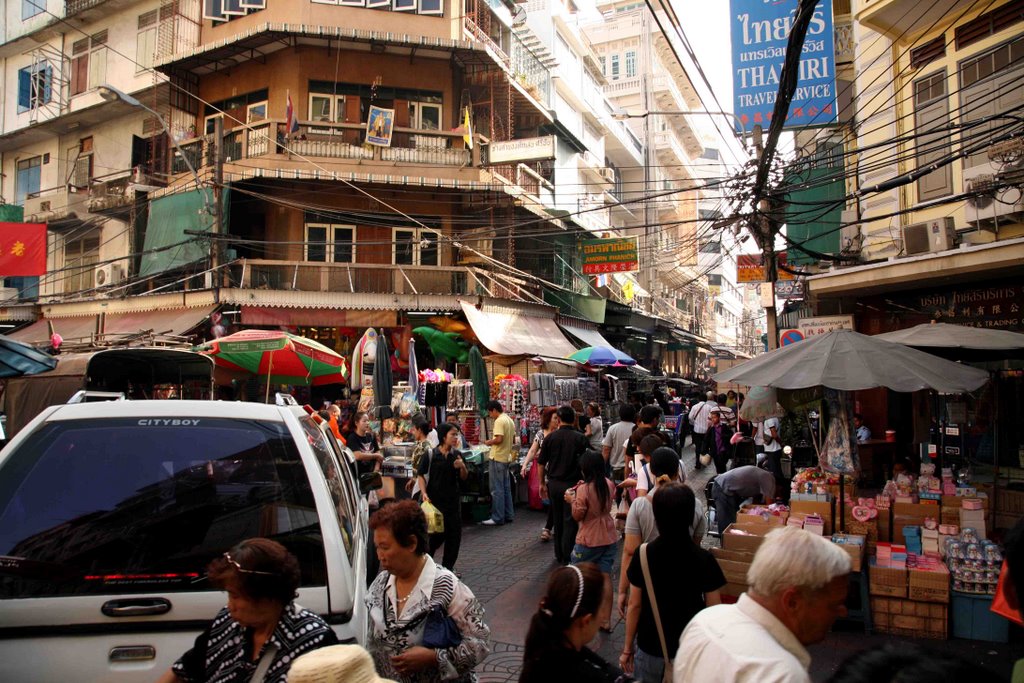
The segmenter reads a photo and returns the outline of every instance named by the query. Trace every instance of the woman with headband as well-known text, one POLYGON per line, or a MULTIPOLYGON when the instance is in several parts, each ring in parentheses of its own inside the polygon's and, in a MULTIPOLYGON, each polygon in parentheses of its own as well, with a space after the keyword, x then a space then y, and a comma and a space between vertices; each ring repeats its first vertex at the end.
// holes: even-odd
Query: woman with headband
POLYGON ((543 683, 549 681, 570 681, 574 683, 623 683, 632 680, 585 646, 597 635, 599 625, 609 617, 604 596, 606 588, 603 574, 597 566, 590 562, 555 569, 549 578, 545 594, 531 622, 526 638, 523 668, 519 679, 520 683, 543 683))

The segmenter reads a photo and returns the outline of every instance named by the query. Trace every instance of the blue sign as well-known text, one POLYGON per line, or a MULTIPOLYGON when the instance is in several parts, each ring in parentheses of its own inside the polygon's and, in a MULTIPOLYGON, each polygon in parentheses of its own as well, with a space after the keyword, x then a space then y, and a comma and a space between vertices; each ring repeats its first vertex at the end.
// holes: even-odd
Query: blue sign
MULTIPOLYGON (((770 125, 777 95, 789 36, 800 0, 731 0, 731 26, 734 81, 734 111, 749 133, 756 124, 766 128, 770 125)), ((837 118, 832 0, 819 0, 810 23, 800 59, 798 84, 790 105, 785 128, 796 128, 835 125, 837 118)))

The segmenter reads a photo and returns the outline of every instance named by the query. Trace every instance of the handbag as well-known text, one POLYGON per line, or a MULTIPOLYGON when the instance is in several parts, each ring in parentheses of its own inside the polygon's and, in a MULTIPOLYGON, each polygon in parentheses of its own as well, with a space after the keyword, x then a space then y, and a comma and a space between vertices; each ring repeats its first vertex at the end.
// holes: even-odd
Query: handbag
POLYGON ((434 604, 427 614, 424 624, 424 631, 422 641, 424 647, 435 649, 445 649, 461 645, 463 638, 461 632, 454 620, 441 605, 434 604))
POLYGON ((444 532, 444 517, 440 510, 436 508, 433 504, 428 501, 424 501, 420 506, 426 518, 428 534, 438 534, 444 532))
POLYGON ((662 678, 663 683, 672 683, 673 679, 673 660, 668 657, 668 650, 657 603, 653 586, 650 574, 647 556, 647 549, 648 543, 645 543, 640 546, 640 551, 641 565, 644 577, 646 587, 659 637, 665 666, 662 678))

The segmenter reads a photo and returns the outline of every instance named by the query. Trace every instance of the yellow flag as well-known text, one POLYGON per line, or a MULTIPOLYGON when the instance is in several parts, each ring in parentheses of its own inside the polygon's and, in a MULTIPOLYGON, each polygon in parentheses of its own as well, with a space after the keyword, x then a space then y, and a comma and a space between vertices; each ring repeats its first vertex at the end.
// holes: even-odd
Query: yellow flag
POLYGON ((463 137, 465 144, 468 149, 473 149, 472 125, 471 123, 470 108, 465 106, 464 111, 464 115, 462 127, 463 129, 463 137))
POLYGON ((622 285, 622 292, 623 296, 627 302, 633 302, 635 295, 635 288, 633 280, 626 280, 622 285))

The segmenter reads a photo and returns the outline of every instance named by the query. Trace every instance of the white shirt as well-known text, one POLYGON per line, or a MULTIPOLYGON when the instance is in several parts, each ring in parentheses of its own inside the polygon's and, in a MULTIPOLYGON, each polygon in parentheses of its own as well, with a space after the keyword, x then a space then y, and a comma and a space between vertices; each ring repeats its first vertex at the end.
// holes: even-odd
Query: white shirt
POLYGON ((693 618, 681 636, 678 653, 674 661, 674 681, 699 681, 703 683, 810 683, 808 672, 811 659, 808 652, 792 633, 771 613, 744 593, 736 604, 712 606, 701 611, 693 618))
POLYGON ((688 417, 694 432, 701 434, 707 433, 710 413, 718 407, 717 401, 709 400, 695 404, 691 408, 688 417))
MULTIPOLYGON (((780 419, 772 417, 765 420, 763 424, 763 433, 762 437, 771 436, 771 430, 773 426, 781 439, 780 419)), ((782 445, 779 439, 773 439, 771 443, 764 442, 764 449, 766 453, 776 452, 782 450, 782 445)))

